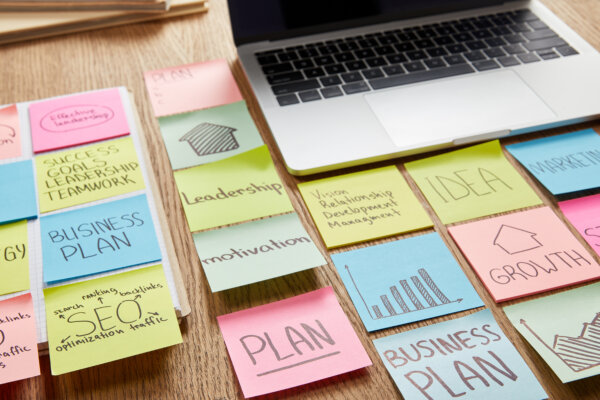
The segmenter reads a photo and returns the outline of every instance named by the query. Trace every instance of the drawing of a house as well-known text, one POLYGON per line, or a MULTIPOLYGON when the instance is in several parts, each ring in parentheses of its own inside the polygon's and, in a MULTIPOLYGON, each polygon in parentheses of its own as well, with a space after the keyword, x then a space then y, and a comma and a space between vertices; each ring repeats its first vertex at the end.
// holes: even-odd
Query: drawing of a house
POLYGON ((196 126, 182 136, 179 140, 181 142, 187 142, 198 156, 204 156, 234 150, 239 148, 239 144, 234 136, 235 128, 205 122, 196 126))
POLYGON ((522 229, 502 224, 494 239, 493 244, 500 247, 508 254, 515 254, 541 247, 543 245, 534 237, 538 234, 522 229))

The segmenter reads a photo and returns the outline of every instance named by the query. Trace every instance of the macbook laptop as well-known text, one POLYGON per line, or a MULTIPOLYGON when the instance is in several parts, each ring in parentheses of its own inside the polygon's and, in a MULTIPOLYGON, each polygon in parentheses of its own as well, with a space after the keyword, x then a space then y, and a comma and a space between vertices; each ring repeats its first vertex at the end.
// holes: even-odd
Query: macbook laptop
POLYGON ((503 2, 492 0, 228 0, 234 38, 242 64, 290 173, 304 175, 517 134, 583 121, 600 116, 600 54, 538 1, 503 2))

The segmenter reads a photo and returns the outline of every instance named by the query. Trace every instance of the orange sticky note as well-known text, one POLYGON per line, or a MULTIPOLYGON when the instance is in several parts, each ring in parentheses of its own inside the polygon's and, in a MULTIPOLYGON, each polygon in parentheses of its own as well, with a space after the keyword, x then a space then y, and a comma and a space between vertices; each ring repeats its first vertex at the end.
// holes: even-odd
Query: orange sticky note
POLYGON ((331 286, 276 302, 218 317, 217 319, 244 395, 247 398, 282 390, 355 370, 372 364, 370 359, 339 304, 331 286))
POLYGON ((496 302, 504 301, 599 278, 600 274, 600 266, 549 207, 542 207, 447 228, 496 302))
POLYGON ((0 160, 3 159, 18 157, 22 155, 21 147, 20 130, 19 125, 18 114, 16 105, 11 105, 11 106, 0 109, 0 160))
POLYGON ((219 106, 243 100, 243 99, 226 60, 220 59, 206 62, 172 67, 159 70, 145 72, 144 76, 155 115, 159 117, 219 106))
POLYGON ((32 297, 30 293, 8 299, 0 302, 0 384, 28 378, 40 375, 36 328, 32 297))

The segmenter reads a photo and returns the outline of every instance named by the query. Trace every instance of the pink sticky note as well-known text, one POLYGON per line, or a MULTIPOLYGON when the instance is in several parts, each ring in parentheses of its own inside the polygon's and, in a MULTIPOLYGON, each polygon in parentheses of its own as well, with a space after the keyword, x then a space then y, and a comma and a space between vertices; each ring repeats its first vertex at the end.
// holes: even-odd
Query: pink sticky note
POLYGON ((561 202, 557 203, 567 218, 598 255, 600 255, 600 194, 589 196, 561 202))
POLYGON ((31 294, 30 293, 8 299, 0 302, 0 384, 28 378, 40 375, 35 318, 31 294))
POLYGON ((600 278, 600 266, 549 207, 542 207, 534 209, 451 227, 448 230, 496 302, 500 302, 586 281, 600 278))
POLYGON ((233 103, 243 99, 226 60, 222 59, 200 63, 191 64, 145 72, 144 76, 154 112, 157 117, 193 111, 233 103))
POLYGON ((118 88, 106 90, 91 92, 38 102, 30 105, 29 110, 33 148, 34 153, 38 153, 127 135, 130 131, 118 88))
POLYGON ((280 301, 218 317, 218 322, 244 395, 247 398, 286 389, 365 367, 372 364, 370 359, 340 306, 331 287, 328 287, 280 301))
POLYGON ((22 156, 21 145, 20 132, 17 108, 15 104, 11 106, 0 109, 0 160, 10 158, 22 156))

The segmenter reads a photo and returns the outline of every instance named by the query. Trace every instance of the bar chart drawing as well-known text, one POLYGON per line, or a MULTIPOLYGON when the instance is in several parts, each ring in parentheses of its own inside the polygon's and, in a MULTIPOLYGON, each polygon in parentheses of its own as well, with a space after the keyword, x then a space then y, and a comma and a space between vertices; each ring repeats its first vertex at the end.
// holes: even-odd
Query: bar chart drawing
POLYGON ((399 285, 393 285, 389 287, 390 294, 394 302, 390 301, 390 296, 386 293, 382 293, 379 297, 383 306, 383 311, 379 304, 368 305, 357 284, 347 264, 344 266, 356 291, 361 299, 372 320, 377 320, 442 306, 453 303, 460 303, 463 299, 461 298, 451 301, 442 291, 429 274, 425 268, 418 269, 418 276, 414 275, 406 279, 401 279, 398 281, 399 285))

